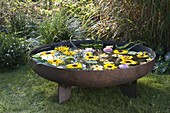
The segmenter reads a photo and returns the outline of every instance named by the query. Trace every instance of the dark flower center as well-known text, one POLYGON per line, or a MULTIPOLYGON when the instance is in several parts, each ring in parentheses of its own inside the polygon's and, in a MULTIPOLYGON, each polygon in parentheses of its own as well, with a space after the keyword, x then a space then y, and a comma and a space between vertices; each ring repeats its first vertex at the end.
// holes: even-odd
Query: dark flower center
POLYGON ((95 57, 91 56, 89 58, 91 59, 95 57))
POLYGON ((107 66, 108 68, 112 68, 112 66, 107 66))
POLYGON ((77 65, 75 64, 71 65, 74 67, 77 67, 77 65))
POLYGON ((129 61, 124 61, 127 63, 132 63, 129 61))

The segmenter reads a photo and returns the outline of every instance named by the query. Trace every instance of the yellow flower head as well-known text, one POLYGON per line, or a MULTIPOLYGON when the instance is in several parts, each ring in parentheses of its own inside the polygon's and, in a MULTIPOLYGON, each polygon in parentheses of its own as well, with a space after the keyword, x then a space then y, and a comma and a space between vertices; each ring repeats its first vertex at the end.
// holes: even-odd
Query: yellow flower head
POLYGON ((123 60, 130 60, 134 57, 132 56, 120 56, 120 59, 123 60))
POLYGON ((91 52, 85 52, 85 56, 92 56, 94 54, 91 52))
POLYGON ((120 63, 122 64, 133 65, 137 64, 137 62, 133 60, 122 60, 120 63))
POLYGON ((110 62, 104 64, 104 69, 113 70, 117 68, 117 66, 116 66, 112 63, 108 63, 110 62))
POLYGON ((60 47, 55 47, 54 50, 57 51, 64 52, 69 50, 69 47, 65 46, 58 46, 60 47))
POLYGON ((82 69, 82 64, 80 63, 73 63, 75 64, 70 64, 66 65, 66 68, 71 69, 82 69))
POLYGON ((55 52, 53 49, 51 52, 50 50, 50 54, 53 54, 54 56, 55 52))
POLYGON ((66 51, 62 54, 64 54, 68 56, 72 56, 76 54, 76 52, 72 51, 66 51))
POLYGON ((92 68, 94 70, 103 70, 103 66, 99 65, 93 65, 92 68))
POLYGON ((116 54, 127 54, 128 52, 128 50, 114 50, 113 53, 116 54))
POLYGON ((146 53, 148 52, 139 52, 137 55, 138 58, 148 58, 150 56, 146 53))
POLYGON ((51 64, 57 66, 64 63, 63 60, 59 59, 54 59, 56 60, 47 60, 49 64, 51 64))
POLYGON ((41 58, 42 59, 46 60, 50 59, 54 59, 55 56, 53 51, 48 51, 50 52, 40 52, 39 54, 41 58))
POLYGON ((85 60, 93 60, 94 61, 99 59, 99 57, 97 56, 85 56, 85 60))
POLYGON ((53 51, 44 52, 40 52, 40 55, 43 56, 50 55, 50 54, 54 55, 54 51, 52 50, 53 51))

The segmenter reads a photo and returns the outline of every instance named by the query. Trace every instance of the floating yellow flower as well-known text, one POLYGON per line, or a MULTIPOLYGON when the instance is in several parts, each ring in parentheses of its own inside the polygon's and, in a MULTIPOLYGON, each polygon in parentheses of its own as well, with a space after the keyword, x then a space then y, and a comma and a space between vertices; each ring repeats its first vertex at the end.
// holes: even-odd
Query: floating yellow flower
POLYGON ((94 70, 103 70, 103 66, 99 65, 93 65, 92 68, 94 70))
POLYGON ((94 54, 91 52, 85 52, 85 56, 92 56, 94 54))
POLYGON ((120 59, 123 60, 130 60, 134 57, 132 56, 120 56, 120 59))
POLYGON ((43 56, 51 54, 53 55, 55 53, 52 49, 52 51, 42 52, 40 52, 40 56, 43 56))
POLYGON ((76 52, 72 51, 66 51, 62 54, 64 54, 68 56, 72 56, 76 54, 76 52))
POLYGON ((117 66, 116 66, 112 63, 108 63, 110 62, 104 64, 104 69, 113 70, 117 68, 117 66))
POLYGON ((93 60, 94 61, 99 59, 99 57, 97 56, 85 56, 85 60, 93 60))
POLYGON ((48 51, 50 52, 40 52, 39 54, 41 58, 41 59, 46 60, 50 59, 54 59, 55 56, 53 51, 48 51))
POLYGON ((51 52, 50 50, 50 54, 53 54, 54 56, 55 52, 53 49, 51 52))
POLYGON ((57 51, 64 52, 69 50, 69 47, 65 46, 58 46, 60 47, 55 47, 54 50, 57 51))
POLYGON ((153 59, 149 57, 149 58, 146 59, 147 61, 148 62, 152 60, 153 60, 153 59))
POLYGON ((114 50, 113 53, 116 54, 127 54, 128 52, 128 50, 114 50))
POLYGON ((47 60, 49 64, 51 64, 57 66, 64 63, 63 60, 59 59, 51 60, 52 59, 48 60, 47 60))
POLYGON ((40 54, 39 52, 40 56, 47 55, 46 52, 40 52, 40 54))
POLYGON ((75 64, 70 64, 66 65, 66 68, 73 69, 82 69, 82 64, 80 63, 73 63, 75 64))
POLYGON ((120 63, 122 64, 133 65, 137 64, 137 62, 133 60, 122 60, 120 63))
POLYGON ((138 58, 148 58, 150 56, 146 53, 148 52, 139 52, 137 55, 138 58))

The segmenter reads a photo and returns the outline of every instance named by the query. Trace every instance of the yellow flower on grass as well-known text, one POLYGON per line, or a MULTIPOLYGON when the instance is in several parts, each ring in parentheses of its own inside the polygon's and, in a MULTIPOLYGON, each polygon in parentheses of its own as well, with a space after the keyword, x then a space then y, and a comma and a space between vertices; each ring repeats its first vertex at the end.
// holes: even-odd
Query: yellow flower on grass
POLYGON ((64 54, 68 56, 72 56, 76 54, 76 52, 72 51, 66 51, 62 54, 64 54))
POLYGON ((51 64, 57 66, 64 63, 63 60, 59 59, 54 59, 56 60, 47 60, 49 64, 51 64))
POLYGON ((148 52, 139 52, 137 55, 138 58, 148 58, 150 56, 146 53, 148 52))
POLYGON ((104 64, 104 69, 111 70, 113 70, 117 68, 117 66, 116 66, 112 63, 108 63, 110 62, 104 64))
POLYGON ((94 61, 99 59, 99 57, 97 56, 85 56, 85 60, 93 60, 94 61))
POLYGON ((65 46, 58 46, 60 47, 55 47, 54 50, 57 51, 64 52, 69 50, 69 47, 65 46))
POLYGON ((71 69, 82 69, 82 64, 80 63, 73 63, 75 64, 70 64, 66 65, 66 68, 71 69))
POLYGON ((92 68, 94 70, 103 70, 103 66, 99 65, 93 65, 92 68))
POLYGON ((133 60, 122 60, 120 63, 122 64, 133 65, 137 64, 137 62, 133 60))
POLYGON ((130 60, 134 57, 132 56, 120 56, 120 59, 123 60, 130 60))
POLYGON ((128 52, 128 50, 114 50, 113 53, 116 54, 127 54, 128 52))

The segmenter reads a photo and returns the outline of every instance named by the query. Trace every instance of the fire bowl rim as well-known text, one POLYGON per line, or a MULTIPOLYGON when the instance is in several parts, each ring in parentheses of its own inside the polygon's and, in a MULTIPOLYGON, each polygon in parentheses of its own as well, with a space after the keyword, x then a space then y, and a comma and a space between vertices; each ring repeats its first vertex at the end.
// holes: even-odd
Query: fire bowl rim
MULTIPOLYGON (((40 76, 50 81, 52 81, 58 83, 62 85, 72 86, 87 87, 107 87, 119 85, 129 83, 138 79, 144 76, 150 72, 153 68, 155 61, 156 56, 155 52, 151 49, 142 45, 137 45, 140 46, 135 49, 138 49, 139 47, 139 51, 146 51, 150 53, 153 57, 154 58, 150 61, 140 65, 134 66, 130 66, 129 68, 121 69, 120 68, 112 70, 78 70, 62 68, 58 68, 52 65, 43 63, 38 63, 35 58, 32 58, 31 55, 35 54, 42 51, 54 49, 54 47, 61 46, 61 44, 65 45, 70 46, 72 47, 69 41, 67 42, 60 42, 51 44, 47 44, 34 49, 34 50, 31 51, 29 55, 30 59, 30 65, 35 73, 40 76)), ((107 45, 111 44, 114 45, 114 43, 118 45, 116 41, 104 41, 106 46, 107 45)), ((79 44, 83 42, 84 44, 84 40, 80 41, 72 41, 78 44, 79 44)), ((118 42, 121 43, 123 42, 118 42)))
MULTIPOLYGON (((70 70, 74 72, 80 72, 78 71, 86 72, 90 72, 88 71, 95 72, 104 72, 113 71, 118 70, 116 71, 122 70, 126 70, 140 67, 149 64, 147 63, 155 62, 156 57, 156 53, 150 48, 142 45, 137 45, 140 46, 141 46, 141 47, 149 50, 150 52, 148 53, 152 54, 153 58, 152 60, 147 62, 144 64, 142 64, 134 66, 129 66, 128 68, 120 69, 122 68, 117 68, 113 70, 80 70, 72 69, 62 68, 58 68, 55 66, 48 64, 43 63, 37 64, 40 63, 36 61, 36 59, 31 57, 32 53, 37 49, 37 50, 40 49, 44 49, 42 48, 50 45, 52 45, 50 44, 44 44, 46 45, 39 46, 39 47, 32 50, 29 55, 29 60, 31 60, 35 62, 37 66, 38 65, 43 65, 48 67, 55 68, 59 70, 70 70)), ((57 45, 57 44, 61 42, 56 42, 58 43, 52 43, 53 45, 57 45)), ((111 40, 109 41, 113 42, 115 42, 117 41, 111 40)), ((90 40, 85 40, 88 41, 92 41, 90 40)), ((128 43, 126 42, 121 42, 124 43, 128 43)), ((84 41, 83 39, 82 43, 84 41)), ((119 43, 121 43, 120 40, 119 43)), ((78 42, 78 41, 74 41, 77 42, 78 42)), ((82 40, 78 40, 80 41, 82 40)), ((69 42, 68 40, 67 42, 69 42)), ((64 41, 63 43, 65 43, 64 41)), ((56 47, 58 46, 54 46, 56 47)), ((37 51, 36 53, 38 53, 37 51)))

